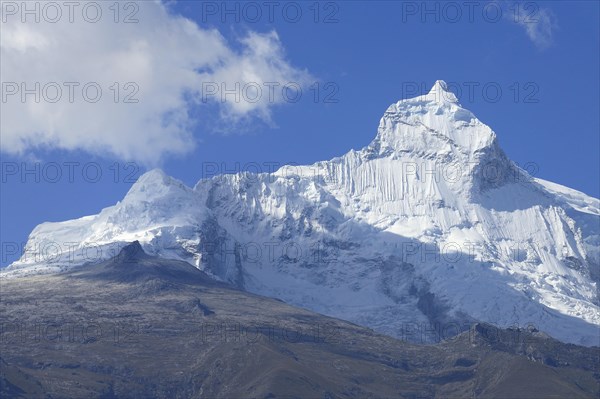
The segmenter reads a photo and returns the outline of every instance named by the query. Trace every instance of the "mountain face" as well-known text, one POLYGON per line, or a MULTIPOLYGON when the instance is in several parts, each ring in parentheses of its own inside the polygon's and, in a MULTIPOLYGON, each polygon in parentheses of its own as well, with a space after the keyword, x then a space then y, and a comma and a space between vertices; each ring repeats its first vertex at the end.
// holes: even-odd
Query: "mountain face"
POLYGON ((589 348, 562 343, 531 329, 501 330, 490 325, 478 324, 454 338, 435 345, 416 345, 376 333, 369 329, 294 307, 277 300, 252 294, 217 281, 188 263, 145 255, 139 244, 127 245, 115 258, 50 276, 33 276, 3 281, 0 308, 0 396, 4 398, 253 398, 467 398, 597 398, 600 391, 600 348, 589 348))
POLYGON ((381 119, 375 140, 362 149, 315 165, 286 167, 269 174, 238 173, 200 180, 193 189, 155 169, 140 177, 121 202, 95 215, 58 223, 42 223, 31 233, 22 258, 3 271, 2 278, 57 272, 115 256, 124 244, 138 240, 146 252, 163 258, 187 261, 211 277, 250 292, 278 298, 295 305, 372 328, 381 333, 417 341, 435 341, 471 322, 486 322, 502 327, 532 325, 559 340, 590 346, 599 345, 600 303, 597 288, 600 278, 600 201, 577 191, 530 176, 505 156, 493 131, 460 105, 443 81, 438 81, 428 94, 391 105, 381 119))

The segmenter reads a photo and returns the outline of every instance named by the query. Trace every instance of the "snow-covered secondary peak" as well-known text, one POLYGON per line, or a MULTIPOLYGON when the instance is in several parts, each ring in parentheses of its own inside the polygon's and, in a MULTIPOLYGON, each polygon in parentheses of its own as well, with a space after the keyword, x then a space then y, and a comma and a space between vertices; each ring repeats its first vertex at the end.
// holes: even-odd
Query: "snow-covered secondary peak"
POLYGON ((375 139, 368 146, 333 159, 305 166, 284 167, 274 173, 221 175, 199 181, 193 189, 155 169, 141 176, 122 201, 94 215, 59 223, 42 223, 30 235, 23 257, 1 274, 5 277, 57 271, 117 255, 123 246, 137 240, 145 253, 187 261, 215 278, 259 294, 280 298, 290 303, 365 325, 387 334, 417 341, 435 340, 430 324, 481 321, 503 326, 532 324, 560 340, 598 346, 600 261, 600 201, 562 186, 533 178, 510 161, 500 147, 494 131, 461 106, 443 81, 437 81, 427 94, 393 103, 382 116, 375 139), (58 256, 47 256, 47 252, 59 248, 58 256))
POLYGON ((158 168, 155 168, 145 173, 139 177, 135 184, 135 185, 142 184, 151 184, 166 185, 170 185, 174 179, 166 174, 165 172, 158 168))
POLYGON ((140 176, 128 192, 125 198, 127 200, 140 200, 147 201, 152 198, 163 197, 178 192, 183 195, 187 192, 192 191, 184 183, 169 176, 160 169, 153 169, 140 176))

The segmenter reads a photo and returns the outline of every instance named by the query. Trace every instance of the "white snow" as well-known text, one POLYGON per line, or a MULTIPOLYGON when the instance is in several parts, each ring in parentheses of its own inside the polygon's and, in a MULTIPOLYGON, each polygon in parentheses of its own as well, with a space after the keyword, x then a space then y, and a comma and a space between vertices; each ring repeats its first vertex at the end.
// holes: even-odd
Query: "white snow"
POLYGON ((428 94, 391 105, 382 117, 375 139, 367 147, 315 165, 281 169, 271 174, 240 173, 200 180, 193 189, 157 170, 149 171, 135 183, 122 201, 96 215, 59 223, 42 223, 31 232, 24 256, 1 273, 3 278, 56 271, 109 258, 125 243, 138 239, 148 253, 184 260, 220 279, 229 281, 255 293, 276 297, 300 306, 362 324, 397 337, 407 325, 433 322, 478 320, 505 326, 531 324, 563 341, 587 345, 599 345, 600 312, 597 285, 600 274, 600 201, 577 191, 539 179, 533 179, 511 162, 499 147, 495 133, 461 105, 439 80, 428 94), (418 299, 429 292, 435 295, 438 310, 428 311, 418 299), (42 254, 50 242, 60 254, 51 258, 42 254))

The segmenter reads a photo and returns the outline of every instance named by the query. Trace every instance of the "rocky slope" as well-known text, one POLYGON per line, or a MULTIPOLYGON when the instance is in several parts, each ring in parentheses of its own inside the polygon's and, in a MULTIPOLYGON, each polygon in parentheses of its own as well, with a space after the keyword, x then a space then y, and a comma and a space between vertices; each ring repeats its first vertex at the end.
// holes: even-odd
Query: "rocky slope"
POLYGON ((600 377, 600 349, 564 344, 534 330, 504 330, 478 323, 454 338, 435 345, 417 345, 378 334, 369 329, 291 306, 280 301, 251 294, 213 279, 185 262, 147 256, 135 242, 116 257, 98 264, 84 266, 61 274, 33 276, 3 281, 0 308, 0 397, 201 398, 403 398, 470 397, 535 398, 598 397, 600 377))

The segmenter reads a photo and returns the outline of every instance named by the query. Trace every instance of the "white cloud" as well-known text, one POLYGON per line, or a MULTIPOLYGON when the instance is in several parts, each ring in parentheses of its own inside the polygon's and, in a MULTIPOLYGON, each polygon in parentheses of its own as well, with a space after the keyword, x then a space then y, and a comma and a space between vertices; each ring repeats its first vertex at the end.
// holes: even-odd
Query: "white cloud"
MULTIPOLYGON (((306 86, 310 77, 308 73, 293 66, 287 60, 276 32, 264 34, 250 32, 236 44, 237 50, 216 30, 204 29, 189 19, 173 14, 162 2, 139 2, 138 23, 115 23, 113 11, 109 9, 113 2, 102 2, 102 18, 96 23, 85 22, 80 8, 75 10, 72 24, 66 9, 57 24, 46 21, 43 14, 40 23, 35 23, 32 16, 27 16, 28 22, 22 24, 20 11, 15 15, 2 2, 3 18, 0 46, 0 62, 2 87, 1 150, 12 154, 27 154, 39 146, 71 150, 80 149, 97 154, 107 154, 152 165, 168 154, 180 154, 190 151, 194 146, 191 111, 202 116, 203 102, 202 89, 218 87, 218 93, 204 98, 220 105, 222 116, 234 120, 255 116, 269 122, 273 107, 286 101, 280 87, 291 81, 306 86), (221 88, 243 87, 250 81, 238 102, 233 94, 226 96, 221 103, 221 88), (34 94, 29 94, 21 101, 21 83, 28 89, 35 89, 37 81, 40 85, 41 100, 36 103, 34 94), (88 87, 89 100, 83 97, 83 86, 92 81, 103 90, 98 102, 90 102, 95 95, 94 85, 88 87), (265 82, 275 82, 280 85, 271 98, 265 82), (58 86, 63 94, 55 104, 51 102, 56 96, 58 86), (123 103, 137 88, 138 92, 130 98, 138 103, 123 103), (71 103, 69 82, 76 82, 71 103), (255 95, 255 86, 264 89, 259 98, 255 95), (19 92, 11 96, 10 91, 18 88, 19 92)), ((132 10, 121 10, 120 20, 132 10)))
POLYGON ((556 19, 554 15, 550 10, 537 7, 536 3, 531 3, 530 6, 535 4, 535 8, 521 12, 517 18, 515 18, 515 22, 524 28, 527 35, 532 42, 540 49, 544 49, 548 47, 552 44, 553 36, 553 32, 556 27, 556 19))

